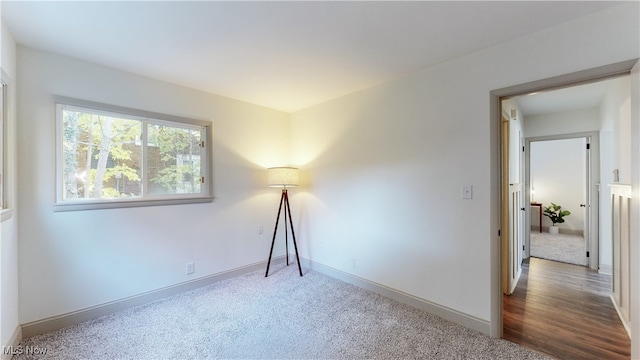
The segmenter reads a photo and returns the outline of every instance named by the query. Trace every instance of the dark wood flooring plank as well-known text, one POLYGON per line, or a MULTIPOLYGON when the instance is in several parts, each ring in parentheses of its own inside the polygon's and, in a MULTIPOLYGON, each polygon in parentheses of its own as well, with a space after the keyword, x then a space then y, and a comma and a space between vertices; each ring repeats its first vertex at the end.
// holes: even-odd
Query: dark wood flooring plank
POLYGON ((630 340, 618 316, 609 296, 611 284, 610 276, 600 274, 585 267, 533 258, 523 264, 523 272, 513 295, 503 297, 503 338, 546 353, 560 359, 630 359, 630 340))

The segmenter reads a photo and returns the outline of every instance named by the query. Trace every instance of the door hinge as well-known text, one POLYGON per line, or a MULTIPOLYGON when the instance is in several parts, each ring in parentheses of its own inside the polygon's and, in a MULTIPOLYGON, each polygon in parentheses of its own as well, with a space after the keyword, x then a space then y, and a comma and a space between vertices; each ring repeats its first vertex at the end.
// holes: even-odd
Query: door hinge
POLYGON ((525 246, 523 244, 522 248, 523 252, 525 250, 525 246))
POLYGON ((590 150, 590 143, 587 143, 586 145, 586 149, 589 150, 590 150))
POLYGON ((588 250, 586 253, 586 257, 589 258, 590 256, 590 254, 588 250))
POLYGON ((499 228, 498 233, 499 238, 501 235, 501 231, 499 228))
POLYGON ((205 142, 203 141, 202 140, 200 145, 203 149, 205 146, 205 142))
POLYGON ((524 152, 525 152, 525 148, 523 145, 522 150, 524 152))
POLYGON ((205 176, 201 177, 201 183, 204 184, 205 182, 205 177, 203 177, 205 176))

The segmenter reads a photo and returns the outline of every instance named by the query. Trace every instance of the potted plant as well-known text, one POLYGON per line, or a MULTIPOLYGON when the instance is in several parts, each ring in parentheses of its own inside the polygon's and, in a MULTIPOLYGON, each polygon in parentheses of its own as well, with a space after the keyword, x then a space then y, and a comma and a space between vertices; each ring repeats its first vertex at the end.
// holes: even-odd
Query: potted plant
POLYGON ((552 222, 552 226, 549 227, 549 233, 554 234, 558 234, 559 228, 555 226, 557 222, 558 223, 565 223, 564 217, 569 215, 572 213, 568 210, 562 210, 561 206, 551 202, 551 205, 544 207, 543 215, 547 216, 552 222))

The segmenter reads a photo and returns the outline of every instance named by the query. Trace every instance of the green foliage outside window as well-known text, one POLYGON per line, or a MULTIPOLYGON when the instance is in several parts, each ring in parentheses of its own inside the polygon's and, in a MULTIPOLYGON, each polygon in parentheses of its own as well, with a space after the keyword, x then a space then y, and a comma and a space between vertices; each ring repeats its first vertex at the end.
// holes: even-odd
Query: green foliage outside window
POLYGON ((161 124, 145 119, 130 119, 71 108, 63 108, 62 113, 63 119, 63 157, 63 199, 104 199, 133 198, 151 194, 184 194, 201 193, 201 171, 202 129, 174 124, 161 124))

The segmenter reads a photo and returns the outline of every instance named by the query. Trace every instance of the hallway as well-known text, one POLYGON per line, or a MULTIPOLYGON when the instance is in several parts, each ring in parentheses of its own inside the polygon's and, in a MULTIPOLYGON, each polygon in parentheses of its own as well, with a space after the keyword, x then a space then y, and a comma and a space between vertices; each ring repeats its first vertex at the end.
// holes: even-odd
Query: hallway
POLYGON ((597 273, 585 267, 534 258, 522 263, 522 276, 512 296, 503 296, 503 338, 562 359, 630 359, 630 340, 609 297, 612 277, 597 273))
POLYGON ((588 259, 586 256, 586 244, 583 235, 565 234, 551 234, 547 232, 540 233, 532 231, 530 235, 530 256, 537 258, 584 266, 588 266, 588 259))

